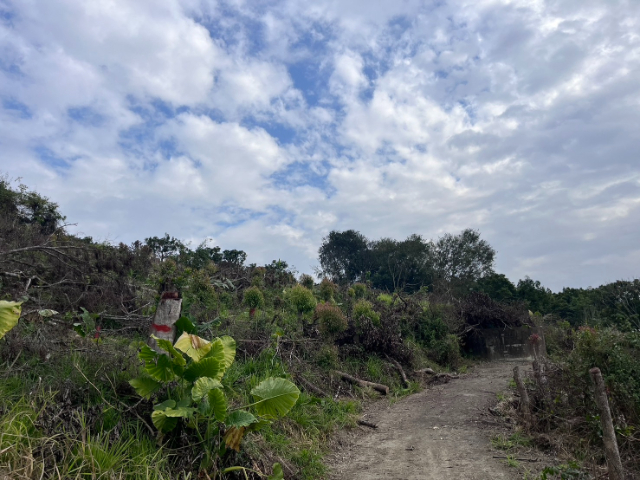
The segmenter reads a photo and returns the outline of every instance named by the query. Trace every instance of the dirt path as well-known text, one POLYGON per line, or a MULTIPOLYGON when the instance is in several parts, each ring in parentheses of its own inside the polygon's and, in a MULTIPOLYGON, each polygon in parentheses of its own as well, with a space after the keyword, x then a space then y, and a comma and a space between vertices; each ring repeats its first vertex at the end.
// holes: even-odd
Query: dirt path
POLYGON ((486 423, 492 419, 480 414, 487 411, 487 407, 496 403, 496 393, 506 390, 515 362, 496 362, 478 366, 470 373, 448 383, 405 398, 390 406, 385 401, 374 404, 364 418, 377 424, 379 429, 368 431, 345 445, 334 455, 331 465, 331 478, 337 480, 367 480, 380 479, 393 480, 464 479, 475 480, 520 478, 516 470, 507 466, 503 460, 492 458, 497 454, 491 447, 491 427, 486 423))

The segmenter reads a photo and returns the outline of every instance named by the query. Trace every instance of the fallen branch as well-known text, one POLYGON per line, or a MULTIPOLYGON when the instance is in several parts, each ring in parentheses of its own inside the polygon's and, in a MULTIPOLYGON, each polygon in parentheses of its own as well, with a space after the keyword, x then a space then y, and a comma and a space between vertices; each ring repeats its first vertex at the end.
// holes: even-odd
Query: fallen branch
POLYGON ((360 425, 368 427, 373 429, 377 429, 379 427, 375 424, 364 420, 357 420, 357 424, 360 425))
POLYGON ((515 457, 517 458, 505 456, 493 456, 493 458, 500 459, 510 459, 518 461, 538 462, 540 460, 536 458, 521 458, 515 457))
POLYGON ((422 368, 424 369, 416 370, 415 369, 414 373, 419 374, 435 374, 434 370, 430 368, 422 368))
POLYGON ((362 387, 369 387, 374 389, 382 394, 387 395, 389 392, 389 387, 384 385, 371 382, 359 379, 348 374, 340 371, 336 371, 337 374, 341 376, 341 378, 354 384, 356 384, 362 387))
POLYGON ((387 358, 396 368, 400 373, 402 378, 403 384, 405 388, 409 388, 409 382, 405 373, 402 367, 399 362, 385 354, 387 358))
POLYGON ((315 394, 320 397, 328 397, 330 396, 318 387, 313 384, 300 375, 297 375, 296 378, 305 388, 307 391, 315 394))
POLYGON ((447 373, 439 373, 430 378, 427 383, 430 384, 435 382, 439 380, 444 380, 444 383, 448 383, 450 380, 454 379, 458 379, 459 377, 458 375, 454 375, 447 373))

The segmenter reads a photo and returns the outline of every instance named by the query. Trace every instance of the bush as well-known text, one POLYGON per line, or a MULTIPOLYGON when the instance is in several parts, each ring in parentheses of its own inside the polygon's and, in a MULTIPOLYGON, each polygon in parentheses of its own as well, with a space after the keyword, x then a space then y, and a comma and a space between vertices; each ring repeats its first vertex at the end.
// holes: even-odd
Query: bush
POLYGON ((312 292, 308 289, 301 285, 296 285, 289 290, 286 295, 288 303, 301 315, 313 311, 316 306, 317 302, 312 292))
POLYGON ((364 298, 367 292, 367 287, 365 284, 361 283, 357 283, 355 284, 354 284, 352 288, 353 288, 355 298, 359 299, 364 298))
POLYGON ((347 329, 348 325, 347 320, 340 308, 336 306, 325 303, 317 305, 314 317, 319 323, 319 327, 322 334, 328 336, 334 336, 342 333, 347 329))
POLYGON ((320 296, 323 301, 327 302, 331 301, 334 297, 337 291, 337 285, 324 277, 320 284, 320 296))
POLYGON ((263 292, 257 287, 253 286, 245 290, 243 299, 243 303, 250 308, 250 314, 252 317, 257 308, 263 308, 265 304, 263 292))
POLYGON ((353 316, 355 320, 357 325, 362 317, 369 319, 374 326, 380 326, 380 315, 374 310, 373 305, 369 302, 365 300, 360 300, 354 305, 353 310, 353 316))
POLYGON ((300 278, 299 283, 306 288, 310 290, 312 290, 314 286, 315 283, 313 277, 307 274, 303 274, 300 278))
POLYGON ((388 294, 380 294, 377 298, 377 300, 381 303, 386 305, 387 306, 391 306, 394 302, 393 296, 388 294))

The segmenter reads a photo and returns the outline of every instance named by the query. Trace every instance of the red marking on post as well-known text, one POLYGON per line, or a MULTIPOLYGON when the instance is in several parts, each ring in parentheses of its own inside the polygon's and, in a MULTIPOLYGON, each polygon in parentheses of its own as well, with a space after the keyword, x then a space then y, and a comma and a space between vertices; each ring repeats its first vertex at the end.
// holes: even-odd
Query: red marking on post
POLYGON ((153 327, 156 331, 161 332, 167 333, 171 331, 171 327, 170 326, 164 325, 152 324, 152 329, 153 327))

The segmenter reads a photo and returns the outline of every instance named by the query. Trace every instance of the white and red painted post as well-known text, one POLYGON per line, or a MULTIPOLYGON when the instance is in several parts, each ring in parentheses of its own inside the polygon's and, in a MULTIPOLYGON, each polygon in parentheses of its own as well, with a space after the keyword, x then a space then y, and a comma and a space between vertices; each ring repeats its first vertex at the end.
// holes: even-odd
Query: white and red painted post
MULTIPOLYGON (((180 317, 182 300, 179 296, 177 292, 163 292, 161 299, 154 316, 149 334, 161 339, 167 340, 173 343, 175 339, 176 329, 175 324, 180 317)), ((150 335, 149 342, 149 346, 160 353, 167 353, 157 347, 157 342, 150 335)))

